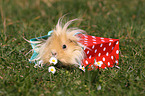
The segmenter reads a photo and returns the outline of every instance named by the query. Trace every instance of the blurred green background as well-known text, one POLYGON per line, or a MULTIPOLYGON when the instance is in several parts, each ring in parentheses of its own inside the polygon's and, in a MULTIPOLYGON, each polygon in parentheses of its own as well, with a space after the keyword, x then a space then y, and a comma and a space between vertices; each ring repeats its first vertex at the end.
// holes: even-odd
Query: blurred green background
POLYGON ((69 96, 73 95, 78 96, 83 96, 81 95, 90 96, 102 95, 104 96, 108 95, 115 96, 141 96, 145 95, 145 41, 145 0, 0 0, 0 96, 10 96, 8 95, 17 96, 23 95, 30 96, 28 95, 43 96, 50 96, 48 95, 57 96, 55 95, 69 96), (71 68, 72 69, 58 68, 57 74, 53 75, 48 72, 47 66, 45 66, 43 70, 39 68, 35 69, 34 64, 30 64, 28 60, 32 54, 25 55, 31 48, 30 44, 23 39, 22 37, 29 39, 43 35, 46 35, 48 31, 52 30, 55 26, 57 24, 57 20, 65 14, 69 14, 64 17, 64 22, 76 18, 84 19, 82 21, 78 21, 72 24, 71 27, 76 27, 80 28, 84 30, 90 35, 94 35, 100 37, 113 38, 120 39, 120 56, 119 65, 120 69, 115 68, 111 68, 104 70, 89 71, 84 73, 77 69, 71 68))

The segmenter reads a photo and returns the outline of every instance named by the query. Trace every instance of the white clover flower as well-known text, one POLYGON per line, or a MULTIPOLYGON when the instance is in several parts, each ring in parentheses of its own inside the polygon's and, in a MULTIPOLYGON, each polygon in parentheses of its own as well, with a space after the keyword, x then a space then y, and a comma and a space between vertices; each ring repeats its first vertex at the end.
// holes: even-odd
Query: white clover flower
POLYGON ((58 61, 55 57, 51 57, 49 61, 49 62, 54 64, 55 66, 58 62, 58 61))
POLYGON ((101 85, 98 85, 97 90, 101 90, 101 85))
POLYGON ((103 62, 101 61, 97 61, 99 62, 95 62, 94 64, 100 67, 102 66, 103 62))
POLYGON ((85 67, 83 65, 83 67, 80 65, 79 69, 83 70, 85 73, 85 67))
POLYGON ((48 69, 48 71, 53 73, 53 75, 56 71, 55 67, 54 66, 50 66, 48 69))

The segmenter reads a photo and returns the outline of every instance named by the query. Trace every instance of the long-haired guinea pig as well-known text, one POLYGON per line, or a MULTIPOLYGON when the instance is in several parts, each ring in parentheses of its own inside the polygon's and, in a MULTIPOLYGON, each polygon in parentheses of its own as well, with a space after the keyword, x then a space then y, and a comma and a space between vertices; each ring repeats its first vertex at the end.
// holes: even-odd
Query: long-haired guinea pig
POLYGON ((44 63, 42 64, 50 64, 49 61, 52 56, 53 56, 64 65, 66 66, 69 65, 76 65, 76 66, 82 63, 82 59, 83 60, 85 56, 83 48, 84 46, 78 42, 81 38, 76 35, 77 33, 82 34, 82 33, 85 34, 87 33, 83 30, 75 28, 68 28, 68 26, 74 21, 79 19, 74 19, 69 21, 63 25, 62 24, 62 18, 60 18, 56 26, 53 30, 50 37, 47 40, 40 44, 40 45, 37 51, 40 54, 36 57, 44 63))

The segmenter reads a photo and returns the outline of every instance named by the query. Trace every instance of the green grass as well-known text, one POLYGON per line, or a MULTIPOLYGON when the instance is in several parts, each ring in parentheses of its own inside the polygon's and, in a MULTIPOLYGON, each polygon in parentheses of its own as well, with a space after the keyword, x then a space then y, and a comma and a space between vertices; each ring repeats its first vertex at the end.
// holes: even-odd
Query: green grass
POLYGON ((17 96, 28 96, 32 95, 37 96, 54 96, 58 95, 65 96, 117 96, 141 96, 145 95, 145 29, 145 0, 1 0, 0 3, 0 63, 0 96, 10 96, 8 95, 17 96), (48 72, 47 66, 44 67, 44 69, 34 68, 34 64, 30 64, 28 60, 31 56, 31 53, 26 56, 25 55, 31 48, 30 44, 23 39, 22 37, 29 39, 42 35, 46 35, 48 31, 53 29, 56 24, 58 20, 62 15, 69 13, 65 18, 65 20, 68 20, 76 18, 82 18, 83 20, 72 24, 71 27, 76 26, 88 32, 88 34, 93 35, 100 37, 115 38, 120 39, 120 54, 119 65, 120 69, 114 68, 110 68, 106 70, 94 71, 83 72, 78 69, 73 68, 69 69, 63 68, 58 68, 57 72, 54 76, 48 72), (97 90, 97 86, 101 86, 101 90, 97 90))

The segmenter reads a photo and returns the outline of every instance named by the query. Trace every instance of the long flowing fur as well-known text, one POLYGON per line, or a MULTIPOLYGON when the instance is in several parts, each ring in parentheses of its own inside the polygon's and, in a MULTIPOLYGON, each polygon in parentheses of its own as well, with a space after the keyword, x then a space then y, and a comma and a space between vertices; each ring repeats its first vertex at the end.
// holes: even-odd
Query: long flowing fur
POLYGON ((49 65, 49 59, 54 55, 51 53, 56 53, 55 57, 61 62, 65 65, 77 65, 81 64, 85 56, 84 51, 82 48, 82 47, 86 47, 78 42, 81 38, 80 38, 76 35, 78 32, 81 33, 86 33, 85 31, 77 28, 68 28, 68 26, 74 21, 79 19, 75 19, 68 21, 63 27, 62 24, 62 18, 60 18, 56 26, 53 30, 51 37, 49 37, 45 42, 44 40, 32 41, 29 43, 38 43, 37 48, 33 48, 35 49, 33 50, 38 49, 36 50, 39 54, 36 59, 36 60, 40 60, 43 61, 44 64, 48 63, 49 65), (61 46, 66 45, 66 49, 61 48, 63 47, 61 46))

